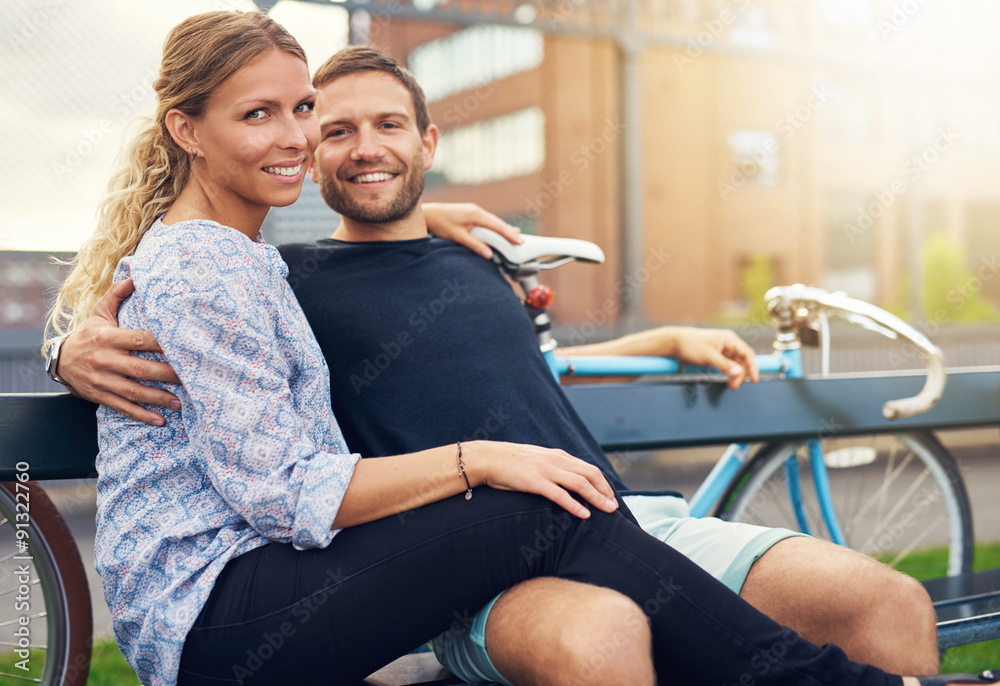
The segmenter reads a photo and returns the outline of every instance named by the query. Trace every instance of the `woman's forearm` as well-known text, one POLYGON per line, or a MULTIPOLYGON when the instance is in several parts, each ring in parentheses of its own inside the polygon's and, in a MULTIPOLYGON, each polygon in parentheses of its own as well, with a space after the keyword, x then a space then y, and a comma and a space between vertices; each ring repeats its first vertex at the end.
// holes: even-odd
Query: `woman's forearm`
MULTIPOLYGON (((458 468, 458 445, 448 445, 406 455, 363 459, 355 465, 354 472, 333 523, 333 529, 340 529, 365 523, 404 512, 466 491, 466 483, 458 468)), ((467 444, 463 444, 463 464, 469 460, 467 444)))
POLYGON ((461 443, 465 478, 458 467, 458 446, 453 444, 401 456, 362 459, 357 463, 333 523, 333 529, 347 528, 404 512, 453 496, 478 486, 537 494, 553 501, 575 516, 587 518, 591 513, 576 497, 608 513, 618 508, 614 491, 598 468, 562 451, 529 445, 489 441, 471 441, 461 443))

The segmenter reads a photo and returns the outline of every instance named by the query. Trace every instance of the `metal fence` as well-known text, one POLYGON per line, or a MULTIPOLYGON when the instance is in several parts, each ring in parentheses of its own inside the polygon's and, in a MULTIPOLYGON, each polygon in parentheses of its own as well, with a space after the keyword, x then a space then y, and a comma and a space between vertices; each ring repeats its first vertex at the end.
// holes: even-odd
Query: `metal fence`
MULTIPOLYGON (((831 373, 891 371, 922 368, 923 364, 914 351, 874 334, 835 324, 832 334, 831 373)), ((44 362, 39 353, 41 332, 5 332, 0 338, 0 393, 18 393, 51 392, 63 390, 61 386, 50 381, 44 372, 44 362)), ((1000 365, 1000 325, 950 326, 927 334, 943 351, 950 368, 1000 365)), ((752 343, 759 352, 768 352, 774 333, 770 328, 739 329, 739 334, 752 343)), ((818 352, 807 348, 804 352, 804 362, 807 373, 818 373, 820 366, 818 352)))

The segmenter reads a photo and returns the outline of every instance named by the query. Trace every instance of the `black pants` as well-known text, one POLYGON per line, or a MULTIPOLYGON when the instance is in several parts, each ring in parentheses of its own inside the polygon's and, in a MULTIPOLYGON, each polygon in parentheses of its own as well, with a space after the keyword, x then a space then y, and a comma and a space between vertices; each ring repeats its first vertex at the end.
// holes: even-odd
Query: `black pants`
POLYGON ((874 668, 850 662, 837 646, 817 647, 763 615, 676 551, 643 532, 625 514, 593 512, 589 520, 580 520, 539 496, 478 488, 470 502, 459 495, 400 515, 340 531, 325 550, 295 551, 290 545, 268 544, 229 562, 185 642, 179 684, 324 684, 353 686, 372 672, 471 615, 501 591, 532 577, 554 576, 616 589, 639 603, 651 621, 655 667, 661 683, 706 684, 791 684, 898 685, 902 680, 874 668))

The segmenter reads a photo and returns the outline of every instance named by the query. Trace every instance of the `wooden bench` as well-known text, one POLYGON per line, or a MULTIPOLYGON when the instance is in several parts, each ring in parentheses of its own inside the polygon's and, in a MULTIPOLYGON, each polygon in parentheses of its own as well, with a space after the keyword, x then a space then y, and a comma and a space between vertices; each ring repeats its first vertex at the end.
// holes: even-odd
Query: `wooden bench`
POLYGON ((928 581, 923 583, 934 603, 937 619, 939 649, 943 650, 947 648, 994 639, 1000 637, 1000 568, 928 581))
MULTIPOLYGON (((567 394, 605 450, 642 450, 723 443, 737 440, 754 441, 784 440, 814 436, 834 422, 844 434, 1000 426, 1000 367, 949 372, 948 390, 939 405, 921 417, 891 423, 881 418, 881 403, 886 399, 911 395, 923 384, 920 375, 900 374, 887 378, 871 375, 848 378, 795 380, 746 386, 737 393, 727 393, 717 384, 643 384, 567 387, 567 394)), ((0 481, 13 480, 17 461, 30 461, 32 480, 96 477, 94 461, 97 450, 94 406, 66 394, 0 395, 0 481)), ((1000 569, 926 582, 938 615, 939 642, 942 648, 1000 638, 1000 569)), ((404 656, 366 679, 362 686, 405 686, 454 684, 460 682, 439 666, 431 653, 404 656)))
POLYGON ((404 656, 370 676, 360 686, 440 686, 464 683, 441 666, 432 653, 418 653, 404 656))

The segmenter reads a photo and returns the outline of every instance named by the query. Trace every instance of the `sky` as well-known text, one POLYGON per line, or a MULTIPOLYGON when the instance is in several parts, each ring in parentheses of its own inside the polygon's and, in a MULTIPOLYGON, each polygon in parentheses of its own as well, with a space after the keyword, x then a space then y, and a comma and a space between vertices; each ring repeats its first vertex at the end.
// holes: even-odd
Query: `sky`
MULTIPOLYGON (((162 43, 169 29, 188 16, 216 9, 255 10, 252 0, 3 0, 0 6, 0 150, 6 163, 0 167, 0 250, 75 251, 93 231, 96 208, 111 174, 124 131, 130 122, 153 111, 154 101, 151 85, 159 65, 162 43)), ((306 50, 311 70, 347 43, 347 12, 338 7, 283 0, 269 13, 295 36, 306 50)))

